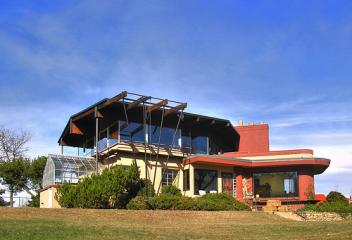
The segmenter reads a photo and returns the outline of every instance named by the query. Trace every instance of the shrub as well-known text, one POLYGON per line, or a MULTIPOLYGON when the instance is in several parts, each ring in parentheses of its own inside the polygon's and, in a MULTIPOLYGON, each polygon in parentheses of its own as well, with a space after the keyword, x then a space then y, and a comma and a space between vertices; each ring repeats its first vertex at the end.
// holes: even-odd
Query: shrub
POLYGON ((155 196, 155 192, 154 187, 151 181, 150 180, 142 179, 140 181, 140 189, 137 195, 138 196, 149 197, 153 197, 155 196))
POLYGON ((136 196, 135 198, 131 199, 129 203, 126 205, 127 209, 134 210, 147 210, 152 209, 152 208, 148 200, 148 198, 141 196, 136 196))
POLYGON ((173 195, 178 196, 182 196, 181 192, 176 186, 172 185, 164 185, 161 190, 161 194, 173 195))
POLYGON ((29 207, 33 207, 37 208, 40 207, 40 194, 41 193, 37 192, 37 195, 31 197, 31 200, 28 202, 27 206, 29 207))
POLYGON ((207 194, 197 199, 197 209, 199 210, 216 211, 227 211, 231 210, 238 211, 242 210, 245 211, 250 210, 249 206, 241 202, 240 202, 231 196, 225 193, 217 193, 215 194, 207 194))
POLYGON ((150 199, 149 202, 153 209, 157 209, 166 210, 171 209, 175 210, 181 197, 179 196, 167 194, 162 194, 160 195, 150 199))
POLYGON ((125 208, 130 199, 136 196, 141 187, 138 169, 135 161, 127 171, 121 166, 115 166, 109 169, 104 169, 100 175, 94 175, 94 174, 79 181, 77 185, 72 185, 68 183, 65 183, 59 186, 56 193, 55 198, 62 207, 73 208, 73 207, 88 208, 125 208))
POLYGON ((197 199, 189 197, 181 196, 179 202, 178 200, 176 207, 175 205, 175 209, 180 210, 198 210, 197 207, 197 199))
POLYGON ((167 194, 162 194, 158 196, 151 198, 147 200, 148 209, 174 210, 194 210, 217 211, 229 211, 250 210, 249 206, 236 200, 233 197, 223 193, 218 194, 208 194, 199 198, 194 198, 182 196, 167 194))
POLYGON ((327 203, 328 202, 334 203, 339 202, 343 204, 348 204, 348 200, 340 193, 335 191, 331 191, 327 196, 326 201, 327 199, 327 203))
POLYGON ((71 208, 76 207, 77 207, 77 195, 76 186, 74 186, 69 183, 66 182, 59 186, 55 195, 55 199, 57 200, 61 207, 71 208))
POLYGON ((323 204, 315 205, 308 205, 298 211, 299 212, 304 212, 308 211, 317 212, 334 212, 339 214, 343 217, 345 217, 352 214, 352 205, 347 203, 349 202, 346 199, 341 193, 332 191, 334 192, 329 193, 327 197, 327 201, 322 203, 323 204))

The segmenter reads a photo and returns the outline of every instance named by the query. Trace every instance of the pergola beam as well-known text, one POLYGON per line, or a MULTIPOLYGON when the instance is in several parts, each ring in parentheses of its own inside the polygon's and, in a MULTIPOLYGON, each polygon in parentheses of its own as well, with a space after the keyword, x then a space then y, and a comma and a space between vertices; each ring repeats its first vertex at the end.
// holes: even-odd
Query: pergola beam
POLYGON ((168 100, 167 99, 163 99, 165 100, 162 100, 159 102, 152 105, 147 108, 146 112, 149 113, 150 113, 156 110, 161 108, 162 107, 167 105, 168 104, 168 100))
POLYGON ((143 96, 134 101, 128 104, 127 110, 130 110, 136 107, 140 104, 152 98, 149 96, 143 96))
POLYGON ((119 94, 109 99, 105 102, 98 106, 98 110, 99 109, 103 108, 113 103, 117 102, 122 99, 126 97, 128 93, 126 92, 128 91, 124 91, 119 94))
POLYGON ((169 109, 166 109, 164 113, 164 116, 166 116, 170 114, 176 113, 180 111, 185 109, 187 107, 187 103, 184 103, 180 104, 176 106, 169 109))
MULTIPOLYGON (((106 107, 111 104, 117 102, 127 96, 127 91, 124 91, 119 94, 96 106, 97 108, 97 110, 99 110, 106 107)), ((81 114, 80 114, 72 119, 73 121, 77 121, 78 120, 86 117, 90 115, 94 114, 94 117, 97 117, 96 113, 96 109, 95 108, 91 108, 85 112, 81 114)), ((102 115, 103 114, 99 113, 99 117, 102 117, 102 115)))

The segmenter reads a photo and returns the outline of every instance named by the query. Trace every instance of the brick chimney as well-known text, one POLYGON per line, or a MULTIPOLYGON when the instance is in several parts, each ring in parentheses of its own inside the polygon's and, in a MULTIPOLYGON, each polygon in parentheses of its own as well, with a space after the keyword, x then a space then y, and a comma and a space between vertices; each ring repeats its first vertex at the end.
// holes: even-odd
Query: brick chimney
POLYGON ((241 152, 255 153, 268 152, 269 150, 269 126, 263 122, 258 123, 260 124, 255 124, 251 122, 247 125, 243 125, 243 121, 239 121, 239 125, 235 127, 236 130, 240 136, 239 148, 238 151, 241 152))

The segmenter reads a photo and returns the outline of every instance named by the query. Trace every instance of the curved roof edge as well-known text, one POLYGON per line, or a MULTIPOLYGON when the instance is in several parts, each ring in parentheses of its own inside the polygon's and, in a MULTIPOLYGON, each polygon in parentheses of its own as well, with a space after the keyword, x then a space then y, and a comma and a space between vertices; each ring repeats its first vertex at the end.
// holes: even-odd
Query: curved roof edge
POLYGON ((247 168, 272 167, 302 166, 309 166, 314 168, 314 174, 319 174, 325 171, 330 164, 330 159, 322 158, 293 158, 271 159, 265 159, 255 160, 239 158, 234 158, 212 155, 211 156, 207 155, 194 155, 196 156, 191 156, 185 159, 184 162, 185 165, 190 164, 203 164, 218 165, 238 167, 247 168))

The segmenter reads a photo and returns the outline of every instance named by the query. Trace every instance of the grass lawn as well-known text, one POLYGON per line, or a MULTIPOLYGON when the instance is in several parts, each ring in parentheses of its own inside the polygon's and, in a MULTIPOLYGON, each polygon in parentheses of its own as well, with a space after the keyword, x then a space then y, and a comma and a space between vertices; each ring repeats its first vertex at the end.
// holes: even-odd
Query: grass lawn
POLYGON ((301 240, 308 239, 352 239, 352 221, 348 220, 337 222, 297 222, 288 220, 272 215, 260 212, 203 212, 181 211, 145 211, 111 210, 63 209, 20 209, 0 208, 0 239, 24 239, 28 240, 41 239, 125 239, 249 239, 297 239, 301 240))

